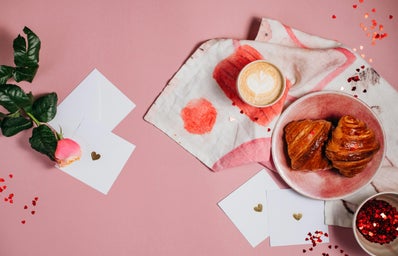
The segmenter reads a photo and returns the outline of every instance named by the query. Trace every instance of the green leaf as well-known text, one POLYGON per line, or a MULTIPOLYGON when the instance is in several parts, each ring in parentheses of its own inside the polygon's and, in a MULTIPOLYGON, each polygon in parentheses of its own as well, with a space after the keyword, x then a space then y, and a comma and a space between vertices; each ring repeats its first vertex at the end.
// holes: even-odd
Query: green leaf
POLYGON ((41 46, 41 42, 37 35, 33 32, 27 27, 24 27, 23 31, 27 36, 28 43, 27 56, 30 61, 36 64, 40 63, 39 62, 39 53, 41 46))
POLYGON ((57 145, 57 140, 54 133, 53 132, 47 125, 40 125, 40 126, 33 128, 32 135, 29 140, 30 143, 32 148, 37 151, 48 156, 51 160, 55 161, 55 152, 57 145))
POLYGON ((0 68, 0 84, 6 84, 9 78, 13 77, 14 67, 3 65, 1 65, 0 68))
POLYGON ((32 113, 34 117, 36 117, 37 120, 41 122, 48 122, 52 120, 55 116, 57 111, 57 94, 53 92, 43 96, 34 101, 32 108, 32 113))
POLYGON ((1 86, 0 87, 0 105, 2 106, 10 112, 13 113, 19 111, 19 109, 28 106, 32 104, 32 100, 30 96, 25 93, 19 86, 11 84, 5 84, 1 86))
POLYGON ((19 66, 14 69, 13 77, 16 82, 25 81, 32 82, 36 74, 39 67, 40 66, 37 65, 33 66, 24 66, 19 67, 19 66))
POLYGON ((41 46, 40 40, 35 33, 25 26, 23 30, 27 37, 27 46, 25 38, 20 35, 15 38, 13 43, 14 55, 14 61, 16 68, 14 71, 14 78, 16 82, 25 81, 32 82, 35 75, 39 66, 39 54, 41 46))
POLYGON ((24 27, 23 31, 27 36, 27 47, 25 38, 19 35, 15 38, 13 43, 14 53, 14 63, 18 66, 36 66, 39 62, 39 53, 41 46, 40 40, 35 33, 31 31, 28 27, 24 27))
POLYGON ((26 42, 25 38, 20 35, 18 35, 17 38, 15 38, 13 42, 14 56, 14 62, 16 66, 24 66, 28 64, 26 63, 29 63, 27 56, 26 42))
POLYGON ((14 135, 20 132, 21 131, 31 128, 33 125, 32 121, 21 116, 17 117, 7 117, 2 120, 1 125, 1 129, 4 136, 9 137, 14 135))

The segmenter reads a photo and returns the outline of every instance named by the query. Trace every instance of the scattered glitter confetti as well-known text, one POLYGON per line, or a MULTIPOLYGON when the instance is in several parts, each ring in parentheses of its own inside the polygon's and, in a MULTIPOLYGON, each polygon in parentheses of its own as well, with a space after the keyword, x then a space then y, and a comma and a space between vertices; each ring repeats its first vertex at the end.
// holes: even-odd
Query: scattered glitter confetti
MULTIPOLYGON (((375 17, 373 16, 377 14, 377 12, 376 8, 371 8, 367 13, 366 11, 363 15, 363 19, 368 20, 367 22, 360 22, 360 28, 364 31, 366 36, 371 39, 371 45, 376 45, 376 41, 381 40, 387 37, 389 33, 385 33, 381 32, 384 30, 384 25, 377 21, 379 17, 375 17), (370 20, 370 24, 369 25, 369 20, 370 20)), ((359 9, 357 4, 353 4, 353 9, 359 9)), ((388 19, 392 19, 393 16, 390 14, 388 19)), ((361 5, 364 1, 358 1, 361 5)))
MULTIPOLYGON (((316 230, 313 234, 312 232, 308 232, 307 236, 304 240, 310 242, 312 246, 306 249, 302 249, 302 252, 305 253, 308 251, 314 251, 317 245, 323 241, 322 238, 325 237, 329 237, 329 234, 325 232, 316 230)), ((344 253, 344 250, 340 248, 340 250, 338 245, 328 245, 328 249, 331 250, 333 250, 340 253, 340 255, 345 256, 350 256, 346 253, 344 253)), ((322 256, 331 256, 336 254, 329 254, 329 252, 322 252, 322 256)))
MULTIPOLYGON (((37 205, 37 203, 39 199, 39 197, 35 196, 31 202, 32 207, 34 207, 34 209, 37 205)), ((36 214, 36 210, 31 210, 29 211, 30 215, 34 215, 36 214)), ((29 209, 28 205, 25 204, 23 208, 25 210, 29 209)), ((24 219, 20 222, 23 224, 27 223, 26 222, 26 219, 24 219)))
MULTIPOLYGON (((4 198, 0 201, 0 204, 2 200, 5 204, 10 204, 10 207, 14 205, 20 209, 23 208, 23 210, 27 212, 30 216, 34 215, 38 212, 35 208, 39 199, 39 197, 38 196, 34 196, 31 202, 33 209, 27 211, 30 207, 26 204, 18 204, 18 201, 22 201, 20 200, 16 201, 17 197, 16 192, 15 194, 12 190, 12 183, 11 179, 15 178, 13 173, 10 173, 6 176, 0 177, 0 184, 1 182, 0 191, 0 197, 4 198), (10 188, 8 188, 8 185, 10 185, 10 188)), ((21 225, 22 224, 26 224, 27 223, 27 219, 28 217, 25 218, 20 220, 21 225)))

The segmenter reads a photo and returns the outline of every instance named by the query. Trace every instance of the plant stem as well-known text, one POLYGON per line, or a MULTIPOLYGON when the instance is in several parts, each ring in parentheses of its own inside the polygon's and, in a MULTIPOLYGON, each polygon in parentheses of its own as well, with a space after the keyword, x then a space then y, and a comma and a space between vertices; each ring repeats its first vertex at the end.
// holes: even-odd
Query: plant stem
POLYGON ((27 112, 26 113, 29 117, 36 125, 36 126, 40 126, 41 124, 42 123, 38 121, 31 113, 27 112))

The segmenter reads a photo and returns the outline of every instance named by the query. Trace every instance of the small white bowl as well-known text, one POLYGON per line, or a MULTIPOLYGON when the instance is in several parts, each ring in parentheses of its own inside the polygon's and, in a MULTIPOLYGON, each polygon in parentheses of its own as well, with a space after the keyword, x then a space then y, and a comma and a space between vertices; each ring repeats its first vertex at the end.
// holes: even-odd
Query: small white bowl
POLYGON ((354 216, 352 226, 353 224, 353 232, 356 239, 358 243, 362 248, 366 252, 370 255, 375 256, 387 256, 398 255, 398 237, 390 243, 381 245, 382 244, 372 242, 368 240, 362 235, 358 229, 356 224, 357 220, 358 214, 365 204, 371 200, 376 199, 385 201, 398 210, 398 192, 383 192, 372 196, 368 198, 360 205, 356 211, 354 216))

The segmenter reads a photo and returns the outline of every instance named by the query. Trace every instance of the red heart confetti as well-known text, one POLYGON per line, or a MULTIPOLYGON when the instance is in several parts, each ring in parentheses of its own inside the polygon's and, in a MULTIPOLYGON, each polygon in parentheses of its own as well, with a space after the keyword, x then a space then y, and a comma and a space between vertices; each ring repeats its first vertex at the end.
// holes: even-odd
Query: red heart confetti
MULTIPOLYGON (((385 29, 384 25, 380 23, 379 17, 375 17, 375 16, 379 11, 374 7, 366 10, 363 14, 364 22, 360 22, 359 25, 362 31, 363 31, 367 38, 369 38, 372 46, 376 45, 377 42, 384 39, 388 37, 388 33, 385 33, 384 30, 385 29)), ((362 4, 365 2, 363 0, 359 0, 359 4, 355 3, 351 6, 354 10, 360 9, 360 4, 362 4)), ((370 63, 374 62, 372 58, 367 57, 368 62, 370 63)), ((387 14, 388 19, 393 19, 393 15, 389 14, 388 16, 387 14)), ((359 55, 365 59, 365 54, 363 53, 359 55)), ((335 19, 337 15, 332 15, 332 18, 335 19)), ((353 50, 356 51, 355 47, 353 50)))
POLYGON ((373 199, 365 204, 359 211, 356 223, 356 227, 361 234, 369 241, 375 243, 381 244, 381 245, 390 243, 398 237, 398 222, 397 220, 398 212, 396 208, 386 201, 378 199, 373 199))
MULTIPOLYGON (((7 183, 9 180, 14 178, 14 175, 11 173, 9 173, 8 176, 9 179, 3 177, 0 177, 0 182, 3 183, 1 187, 0 185, 0 193, 3 193, 8 187, 8 183, 7 183)), ((16 194, 11 192, 4 195, 3 196, 3 201, 10 204, 14 204, 16 196, 16 194)), ((35 208, 37 205, 37 201, 38 203, 39 197, 37 196, 35 196, 31 202, 31 203, 35 208)), ((30 215, 34 215, 38 212, 36 210, 32 210, 28 213, 30 213, 30 215)), ((30 207, 26 204, 24 204, 22 208, 25 210, 26 210, 30 207)), ((20 222, 22 224, 26 224, 26 219, 21 219, 20 222)))
MULTIPOLYGON (((312 245, 313 246, 306 249, 302 249, 302 252, 305 253, 308 251, 315 251, 317 244, 322 243, 322 237, 329 237, 329 234, 325 232, 316 230, 313 234, 312 232, 308 232, 307 236, 305 239, 305 241, 310 241, 312 245)), ((343 254, 344 252, 344 250, 340 249, 339 251, 342 256, 349 256, 347 253, 343 254)), ((322 255, 323 256, 330 256, 332 255, 327 252, 323 252, 322 255)), ((334 249, 336 250, 340 247, 338 245, 334 245, 334 249)), ((328 245, 328 247, 331 251, 333 248, 333 246, 332 245, 328 245)))

